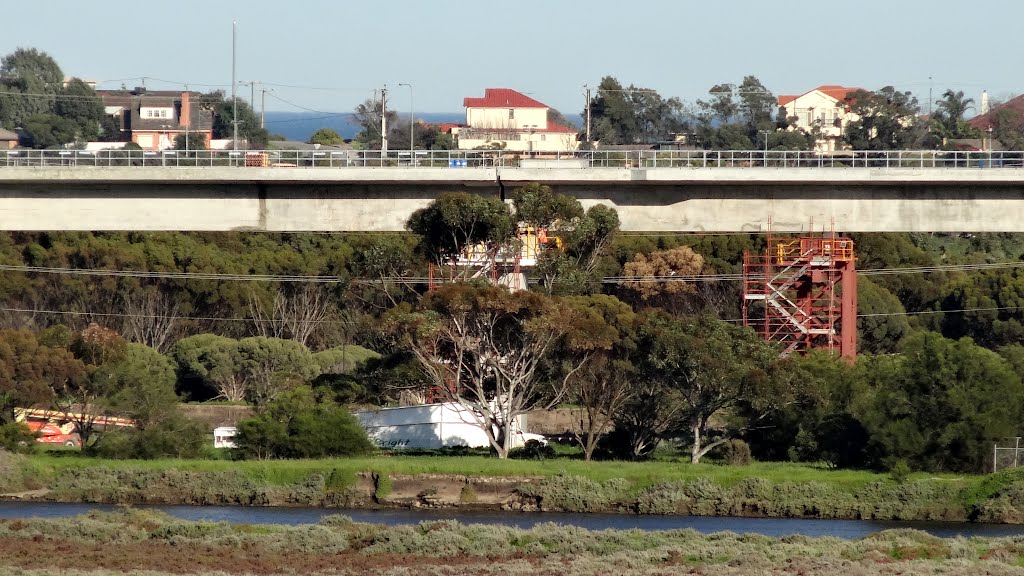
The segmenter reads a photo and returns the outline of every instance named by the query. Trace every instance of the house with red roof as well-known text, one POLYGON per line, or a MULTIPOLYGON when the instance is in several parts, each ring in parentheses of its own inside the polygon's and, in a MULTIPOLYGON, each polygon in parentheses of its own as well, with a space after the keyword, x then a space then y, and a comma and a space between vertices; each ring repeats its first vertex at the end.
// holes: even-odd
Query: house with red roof
POLYGON ((848 124, 858 119, 857 115, 850 112, 850 97, 860 88, 853 88, 836 85, 823 85, 800 95, 786 95, 778 97, 778 105, 785 110, 786 117, 792 119, 791 129, 797 129, 817 134, 816 151, 829 152, 843 148, 842 139, 843 131, 848 124))
POLYGON ((999 127, 1010 128, 1015 131, 1024 127, 1024 95, 1015 97, 989 109, 987 93, 982 94, 982 113, 968 120, 968 124, 982 133, 981 148, 991 150, 1002 149, 1003 144, 993 134, 999 132, 999 127))
POLYGON ((550 119, 550 107, 528 96, 514 90, 505 88, 487 88, 482 98, 468 97, 463 100, 466 111, 466 125, 452 129, 452 133, 457 137, 459 149, 500 149, 527 152, 549 152, 575 150, 579 147, 576 129, 556 123, 550 119))
POLYGON ((200 94, 187 91, 150 91, 140 87, 131 91, 123 90, 97 90, 106 112, 114 116, 120 121, 122 137, 136 143, 145 150, 164 150, 174 147, 176 136, 190 134, 203 134, 208 149, 212 142, 213 111, 202 107, 192 100, 200 94))

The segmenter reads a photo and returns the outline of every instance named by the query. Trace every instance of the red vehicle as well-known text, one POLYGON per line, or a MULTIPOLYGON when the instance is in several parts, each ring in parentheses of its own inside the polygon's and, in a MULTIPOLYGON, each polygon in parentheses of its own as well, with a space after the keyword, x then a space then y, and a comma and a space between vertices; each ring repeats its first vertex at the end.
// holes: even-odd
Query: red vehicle
MULTIPOLYGON (((80 414, 68 414, 58 411, 38 409, 15 408, 15 415, 16 421, 25 423, 32 432, 38 434, 36 441, 40 443, 57 444, 69 447, 81 447, 81 439, 71 418, 81 418, 80 414)), ((102 427, 116 427, 135 426, 132 420, 123 418, 98 416, 93 421, 95 425, 102 427)))
POLYGON ((29 420, 25 423, 31 431, 38 434, 36 441, 41 443, 60 444, 69 447, 79 447, 81 443, 79 436, 73 432, 74 425, 66 425, 62 428, 55 423, 29 420))

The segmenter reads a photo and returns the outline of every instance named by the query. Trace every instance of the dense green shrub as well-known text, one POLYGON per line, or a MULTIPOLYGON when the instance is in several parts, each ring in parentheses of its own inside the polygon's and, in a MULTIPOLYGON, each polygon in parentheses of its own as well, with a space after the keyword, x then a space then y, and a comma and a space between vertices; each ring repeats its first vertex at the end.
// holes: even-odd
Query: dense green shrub
POLYGON ((612 510, 629 500, 629 484, 626 480, 615 478, 602 482, 598 482, 577 476, 557 475, 545 479, 538 484, 525 484, 518 489, 521 494, 536 498, 541 509, 547 511, 586 512, 600 512, 612 510))
POLYGON ((141 503, 162 503, 206 505, 269 505, 273 490, 267 485, 249 478, 239 471, 209 472, 188 471, 175 469, 159 470, 126 469, 116 470, 103 467, 71 468, 64 470, 51 481, 49 487, 56 498, 69 501, 130 504, 141 503))
POLYGON ((303 386, 282 394, 279 398, 271 402, 257 416, 240 421, 235 439, 235 454, 241 458, 315 458, 369 454, 374 448, 365 431, 348 410, 331 402, 316 402, 309 387, 303 386))
POLYGON ((523 447, 515 448, 509 451, 508 457, 511 459, 532 460, 539 460, 552 459, 556 457, 555 449, 551 446, 542 443, 536 440, 528 440, 523 447))
POLYGON ((35 435, 24 423, 13 422, 0 425, 0 450, 6 450, 11 452, 24 453, 30 453, 36 448, 35 435))
POLYGON ((193 458, 200 456, 209 440, 208 430, 204 424, 186 418, 178 412, 174 412, 160 421, 142 429, 129 428, 112 430, 104 433, 91 452, 100 457, 119 459, 193 458))
POLYGON ((721 450, 725 462, 730 465, 746 465, 751 463, 752 459, 750 446, 745 441, 738 439, 733 439, 723 444, 721 450))
POLYGON ((28 458, 21 454, 16 454, 0 448, 0 493, 11 493, 40 488, 43 482, 38 471, 33 469, 28 458))

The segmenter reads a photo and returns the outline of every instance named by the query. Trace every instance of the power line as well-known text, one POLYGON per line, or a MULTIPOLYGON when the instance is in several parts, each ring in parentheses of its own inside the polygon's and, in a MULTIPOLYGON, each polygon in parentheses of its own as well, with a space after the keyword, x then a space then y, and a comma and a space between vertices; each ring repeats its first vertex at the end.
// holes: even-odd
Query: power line
MULTIPOLYGON (((235 322, 274 323, 274 319, 262 319, 243 317, 186 316, 180 315, 138 314, 103 312, 95 312, 60 310, 4 307, 0 307, 0 312, 40 314, 72 316, 106 317, 111 318, 141 318, 171 320, 194 321, 235 322)), ((311 324, 334 325, 346 325, 350 323, 345 321, 321 319, 322 320, 309 320, 311 324)))
POLYGON ((72 100, 84 100, 97 101, 102 100, 98 94, 92 95, 77 95, 54 93, 50 94, 46 93, 28 93, 9 91, 0 91, 0 97, 27 97, 41 99, 72 100))
MULTIPOLYGON (((187 321, 222 322, 238 322, 271 323, 276 320, 241 317, 194 316, 180 315, 140 314, 43 309, 0 307, 0 312, 57 315, 62 316, 114 318, 140 318, 187 321)), ((863 318, 963 313, 993 311, 1022 310, 1024 306, 1003 306, 999 307, 987 307, 967 308, 948 310, 933 310, 858 314, 855 318, 863 318)), ((320 320, 312 320, 309 322, 321 325, 350 325, 347 321, 324 319, 320 320)), ((742 319, 723 319, 724 322, 739 323, 742 319)))
POLYGON ((268 92, 267 95, 281 102, 302 110, 324 115, 322 117, 314 118, 289 119, 273 121, 271 122, 294 121, 307 121, 317 119, 326 119, 344 117, 349 118, 357 116, 353 113, 336 113, 317 110, 300 105, 285 99, 273 93, 268 92))
POLYGON ((265 281, 288 282, 332 283, 340 283, 349 281, 338 276, 306 276, 232 273, 176 272, 139 271, 108 269, 94 269, 0 265, 0 270, 14 272, 71 275, 118 277, 173 279, 209 280, 228 281, 265 281))
MULTIPOLYGON (((263 282, 354 283, 366 284, 387 281, 425 282, 428 278, 420 276, 389 276, 374 280, 346 278, 339 276, 195 272, 153 271, 92 268, 47 267, 0 264, 0 271, 43 274, 169 279, 263 282)), ((997 269, 1016 269, 1024 267, 1024 261, 975 264, 960 264, 859 270, 856 274, 866 276, 982 271, 997 269)), ((602 278, 602 284, 638 283, 705 282, 740 281, 745 277, 740 273, 717 273, 713 274, 652 276, 610 276, 602 278)))

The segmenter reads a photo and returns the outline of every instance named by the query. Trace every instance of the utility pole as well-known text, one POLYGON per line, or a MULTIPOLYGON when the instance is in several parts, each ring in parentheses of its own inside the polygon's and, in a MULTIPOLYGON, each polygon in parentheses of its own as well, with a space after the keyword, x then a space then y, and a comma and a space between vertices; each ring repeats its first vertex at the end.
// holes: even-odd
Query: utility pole
POLYGON ((588 145, 591 143, 591 90, 588 85, 584 85, 586 101, 585 105, 586 115, 586 133, 586 141, 588 145))
POLYGON ((249 81, 239 81, 239 85, 247 85, 251 88, 250 101, 250 105, 254 113, 256 109, 255 102, 255 86, 263 83, 257 80, 251 80, 249 81))
POLYGON ((233 128, 232 149, 237 151, 238 145, 238 130, 237 107, 236 86, 237 88, 236 77, 236 63, 237 41, 237 24, 234 20, 232 23, 232 85, 231 89, 232 99, 232 122, 233 128))
POLYGON ((387 130, 386 102, 387 98, 387 87, 385 83, 381 93, 381 133, 382 137, 381 154, 382 160, 387 151, 388 147, 387 130))
POLYGON ((932 80, 932 76, 929 76, 929 91, 928 114, 929 120, 931 120, 933 111, 932 107, 933 105, 933 93, 932 89, 933 85, 932 80))
POLYGON ((269 89, 263 88, 261 90, 262 94, 261 99, 261 129, 265 129, 265 107, 266 95, 269 89))
POLYGON ((183 110, 187 114, 184 122, 185 126, 185 147, 186 159, 187 159, 189 148, 189 132, 191 117, 191 97, 188 93, 189 91, 188 84, 184 84, 185 91, 189 101, 189 106, 187 111, 183 110))

